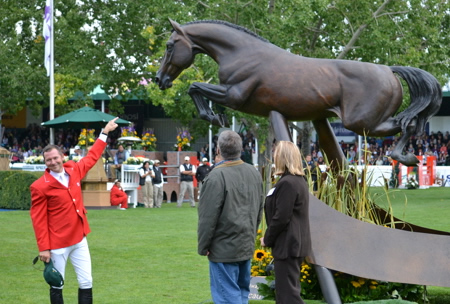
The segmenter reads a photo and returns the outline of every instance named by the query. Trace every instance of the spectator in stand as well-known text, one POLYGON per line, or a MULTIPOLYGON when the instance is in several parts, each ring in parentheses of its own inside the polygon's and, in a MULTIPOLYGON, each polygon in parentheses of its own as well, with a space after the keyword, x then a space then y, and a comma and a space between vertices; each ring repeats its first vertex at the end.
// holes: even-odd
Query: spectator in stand
POLYGON ((302 166, 304 169, 304 174, 307 178, 307 181, 310 177, 313 184, 313 191, 317 191, 318 189, 317 179, 318 177, 318 169, 311 155, 306 155, 305 159, 303 161, 302 159, 303 164, 302 166))
POLYGON ((208 164, 208 159, 204 157, 201 161, 199 167, 197 168, 196 175, 195 174, 198 184, 198 199, 199 199, 201 191, 203 181, 211 170, 211 168, 208 164))
POLYGON ((325 162, 323 157, 321 156, 318 158, 317 165, 325 165, 325 162))
POLYGON ((353 146, 351 146, 349 152, 348 150, 348 154, 347 159, 349 163, 354 163, 356 158, 356 154, 355 147, 353 146))
POLYGON ((383 161, 382 156, 379 156, 377 159, 375 164, 378 166, 382 166, 383 165, 383 161))
POLYGON ((82 155, 82 151, 80 147, 81 146, 76 145, 74 148, 73 152, 75 152, 69 156, 69 159, 72 160, 75 158, 77 159, 77 161, 81 159, 83 157, 82 155))
POLYGON ((116 179, 110 193, 110 204, 113 206, 118 206, 119 211, 120 210, 127 210, 128 206, 128 197, 127 195, 121 186, 121 184, 120 180, 116 179))
POLYGON ((157 158, 154 162, 153 168, 154 176, 152 179, 153 187, 154 207, 157 208, 161 208, 162 203, 163 199, 163 189, 164 179, 162 171, 160 167, 160 162, 157 158))
POLYGON ((440 148, 439 152, 442 153, 447 154, 448 149, 446 145, 443 144, 440 148))

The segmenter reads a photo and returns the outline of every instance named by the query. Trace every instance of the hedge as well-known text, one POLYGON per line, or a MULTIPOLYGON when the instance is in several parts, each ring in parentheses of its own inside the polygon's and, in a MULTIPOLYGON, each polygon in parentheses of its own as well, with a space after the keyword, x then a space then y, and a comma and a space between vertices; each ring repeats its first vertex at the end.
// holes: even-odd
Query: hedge
POLYGON ((31 196, 29 186, 36 180, 43 175, 43 172, 15 171, 0 171, 0 209, 14 209, 29 210, 31 205, 31 196))

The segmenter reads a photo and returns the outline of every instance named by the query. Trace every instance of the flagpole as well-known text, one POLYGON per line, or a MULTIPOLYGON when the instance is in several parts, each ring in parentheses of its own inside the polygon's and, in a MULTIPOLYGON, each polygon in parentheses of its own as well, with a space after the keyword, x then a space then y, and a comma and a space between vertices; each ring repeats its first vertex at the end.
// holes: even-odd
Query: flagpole
MULTIPOLYGON (((53 0, 50 0, 51 14, 50 13, 51 19, 51 32, 50 59, 50 102, 49 106, 50 108, 50 120, 53 120, 55 118, 54 107, 54 28, 53 24, 54 18, 54 11, 53 0)), ((55 144, 54 128, 50 128, 50 144, 55 144)))

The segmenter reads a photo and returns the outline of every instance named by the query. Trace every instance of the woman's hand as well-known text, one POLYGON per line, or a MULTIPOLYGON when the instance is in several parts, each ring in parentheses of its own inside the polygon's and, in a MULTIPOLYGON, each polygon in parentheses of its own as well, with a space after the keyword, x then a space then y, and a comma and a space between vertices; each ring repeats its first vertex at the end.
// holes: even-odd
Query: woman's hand
POLYGON ((265 243, 264 242, 264 237, 262 237, 261 236, 260 241, 262 247, 266 247, 265 243))

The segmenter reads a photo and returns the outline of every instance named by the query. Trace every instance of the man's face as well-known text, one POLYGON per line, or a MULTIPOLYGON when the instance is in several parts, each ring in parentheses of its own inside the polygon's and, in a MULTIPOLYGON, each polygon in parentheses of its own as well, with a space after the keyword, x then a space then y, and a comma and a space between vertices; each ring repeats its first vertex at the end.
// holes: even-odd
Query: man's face
POLYGON ((118 146, 118 151, 121 152, 124 150, 124 147, 121 145, 118 146))
POLYGON ((306 162, 310 162, 311 161, 311 157, 312 156, 308 155, 306 157, 306 162))
POLYGON ((44 160, 47 167, 48 168, 52 171, 57 173, 61 173, 63 170, 63 157, 59 152, 58 150, 54 149, 44 153, 44 160))

